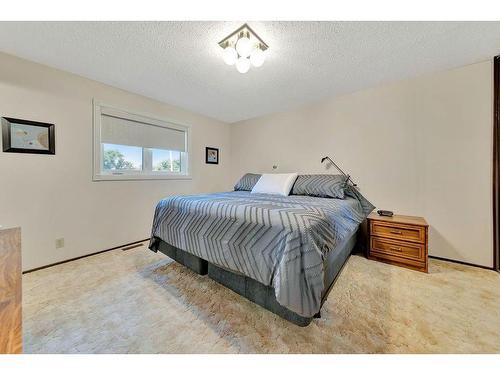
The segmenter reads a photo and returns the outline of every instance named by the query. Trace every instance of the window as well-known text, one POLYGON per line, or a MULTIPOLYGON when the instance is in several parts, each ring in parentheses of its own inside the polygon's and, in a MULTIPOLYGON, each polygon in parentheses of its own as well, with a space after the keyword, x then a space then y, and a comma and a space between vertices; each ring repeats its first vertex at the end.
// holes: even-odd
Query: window
POLYGON ((188 150, 190 129, 188 126, 176 124, 130 113, 103 105, 94 103, 94 180, 164 179, 170 179, 189 178, 188 150))
POLYGON ((177 151, 156 149, 152 149, 152 163, 154 171, 167 171, 179 173, 181 170, 181 152, 177 151))

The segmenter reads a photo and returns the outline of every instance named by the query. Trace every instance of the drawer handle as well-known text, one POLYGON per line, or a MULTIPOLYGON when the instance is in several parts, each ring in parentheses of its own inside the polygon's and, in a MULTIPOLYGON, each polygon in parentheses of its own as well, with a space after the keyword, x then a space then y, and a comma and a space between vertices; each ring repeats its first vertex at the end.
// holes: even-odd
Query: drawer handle
POLYGON ((401 251, 402 251, 401 247, 395 247, 391 246, 390 249, 396 251, 400 252, 401 251))
POLYGON ((401 230, 393 230, 389 233, 393 234, 397 234, 399 235, 403 234, 401 230))

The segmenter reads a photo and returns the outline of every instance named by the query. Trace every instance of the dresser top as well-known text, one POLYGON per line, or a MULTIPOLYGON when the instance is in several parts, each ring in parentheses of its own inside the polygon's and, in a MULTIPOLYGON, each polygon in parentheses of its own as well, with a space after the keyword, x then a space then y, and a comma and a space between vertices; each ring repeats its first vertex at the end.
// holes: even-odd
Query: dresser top
POLYGON ((375 211, 369 214, 368 219, 373 220, 382 221, 392 223, 396 223, 414 225, 425 226, 429 225, 423 217, 411 216, 399 215, 395 215, 391 217, 383 216, 378 215, 375 211))

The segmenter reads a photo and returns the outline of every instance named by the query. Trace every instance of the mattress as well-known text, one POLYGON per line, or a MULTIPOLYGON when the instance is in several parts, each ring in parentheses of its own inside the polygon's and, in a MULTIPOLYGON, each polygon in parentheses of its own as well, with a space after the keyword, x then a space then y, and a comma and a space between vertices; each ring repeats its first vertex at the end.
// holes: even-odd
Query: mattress
POLYGON ((166 198, 158 203, 153 223, 152 238, 156 238, 225 270, 243 275, 266 286, 272 287, 277 303, 300 316, 308 318, 318 313, 330 278, 338 273, 338 265, 324 266, 324 261, 345 255, 338 250, 353 236, 366 215, 360 202, 357 198, 336 199, 301 196, 290 196, 286 197, 263 194, 254 194, 239 191, 234 192, 186 196, 177 196, 166 198))

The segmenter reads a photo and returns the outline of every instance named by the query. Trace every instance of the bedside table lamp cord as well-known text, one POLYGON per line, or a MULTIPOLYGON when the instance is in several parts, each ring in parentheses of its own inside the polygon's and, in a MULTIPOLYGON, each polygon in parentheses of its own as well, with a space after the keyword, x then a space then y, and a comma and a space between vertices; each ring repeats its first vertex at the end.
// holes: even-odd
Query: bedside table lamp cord
POLYGON ((331 158, 327 156, 326 156, 321 159, 321 163, 322 163, 326 160, 327 160, 334 165, 335 168, 345 177, 346 177, 346 184, 350 182, 352 182, 351 183, 353 187, 357 187, 357 184, 354 183, 351 178, 350 175, 346 174, 331 158))

